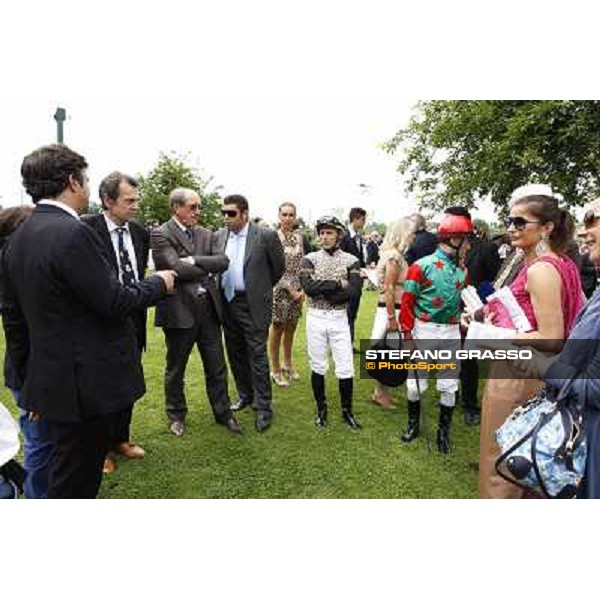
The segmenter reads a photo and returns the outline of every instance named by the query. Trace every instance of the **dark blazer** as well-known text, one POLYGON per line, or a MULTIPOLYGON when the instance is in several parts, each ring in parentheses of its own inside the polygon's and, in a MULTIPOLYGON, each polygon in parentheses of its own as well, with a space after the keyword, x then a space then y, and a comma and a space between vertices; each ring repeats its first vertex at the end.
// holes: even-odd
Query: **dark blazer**
MULTIPOLYGON (((244 264, 244 281, 250 313, 254 326, 259 330, 269 329, 272 317, 272 295, 274 286, 282 276, 285 270, 285 257, 283 247, 277 233, 272 230, 261 228, 250 222, 246 242, 244 264)), ((217 247, 220 252, 225 252, 229 232, 226 227, 217 232, 217 247)))
POLYGON ((343 237, 341 242, 340 247, 343 251, 351 254, 359 260, 360 268, 364 268, 366 267, 363 249, 364 249, 364 246, 361 235, 360 250, 357 246, 355 242, 350 235, 349 230, 343 237))
POLYGON ((151 244, 154 262, 157 269, 172 269, 177 272, 176 293, 165 298, 157 308, 155 322, 157 327, 182 329, 194 327, 196 308, 195 298, 200 284, 206 289, 212 300, 218 317, 222 320, 222 304, 216 276, 228 268, 229 260, 225 254, 217 252, 214 233, 204 227, 194 227, 193 236, 191 241, 174 220, 172 219, 151 232, 151 244), (180 260, 187 257, 194 257, 194 265, 180 260))
MULTIPOLYGON (((152 277, 131 287, 123 287, 115 276, 104 243, 93 229, 60 208, 39 204, 30 216, 12 236, 3 256, 4 283, 6 300, 16 307, 8 327, 10 331, 27 327, 29 332, 30 352, 25 370, 21 363, 14 366, 20 372, 25 371, 25 381, 21 391, 23 407, 53 421, 72 422, 120 411, 129 406, 146 392, 134 327, 129 316, 132 312, 153 304, 167 293, 164 283, 160 277, 152 277)), ((9 352, 12 335, 8 335, 9 352)))
MULTIPOLYGON (((137 276, 139 281, 144 279, 148 263, 150 243, 150 237, 146 229, 136 222, 129 221, 129 229, 134 249, 137 266, 137 276)), ((117 277, 119 273, 118 268, 118 263, 114 248, 104 215, 99 214, 97 215, 83 215, 82 220, 96 231, 99 235, 106 247, 111 265, 117 277)), ((131 315, 135 328, 139 346, 141 349, 145 349, 147 340, 146 331, 147 312, 145 308, 131 315)))
MULTIPOLYGON (((5 247, 8 242, 8 238, 4 239, 0 239, 0 311, 4 329, 6 344, 4 363, 4 383, 7 388, 14 390, 20 390, 23 384, 25 374, 24 370, 29 352, 29 341, 27 328, 10 328, 11 319, 15 319, 15 307, 10 300, 5 297, 4 288, 4 277, 2 269, 3 262, 2 257, 5 247), (21 366, 20 372, 14 367, 13 362, 21 366), (10 347, 14 356, 12 359, 9 354, 8 347, 10 347), (7 339, 11 336, 10 340, 7 339)), ((17 310, 17 320, 19 315, 17 310)))
POLYGON ((437 236, 432 233, 425 230, 420 230, 415 233, 414 240, 408 249, 405 255, 409 265, 426 256, 430 255, 436 250, 438 242, 437 240, 437 236))

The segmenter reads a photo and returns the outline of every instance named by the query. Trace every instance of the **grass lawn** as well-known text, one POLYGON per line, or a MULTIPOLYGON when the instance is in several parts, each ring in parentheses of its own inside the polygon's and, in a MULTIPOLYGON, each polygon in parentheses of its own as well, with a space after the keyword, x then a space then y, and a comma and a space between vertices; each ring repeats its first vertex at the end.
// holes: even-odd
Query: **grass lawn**
MULTIPOLYGON (((397 409, 387 411, 369 402, 374 382, 355 378, 354 411, 364 428, 354 433, 341 421, 336 381, 331 368, 327 383, 330 414, 328 428, 320 432, 313 424, 315 409, 311 391, 306 352, 304 319, 299 325, 295 348, 295 362, 303 377, 286 389, 274 388, 274 425, 264 434, 255 433, 253 411, 247 409, 237 415, 246 432, 242 438, 215 424, 205 395, 203 373, 197 352, 191 356, 186 377, 186 393, 189 408, 186 435, 178 439, 168 432, 163 400, 164 342, 162 330, 153 328, 151 311, 149 323, 149 350, 143 358, 148 392, 134 410, 132 437, 146 449, 147 455, 143 461, 118 460, 118 470, 105 478, 99 496, 103 498, 468 498, 477 496, 477 473, 473 465, 478 458, 479 428, 465 426, 460 409, 455 412, 451 435, 454 448, 450 455, 440 455, 434 447, 438 411, 429 392, 426 396, 426 428, 431 439, 431 452, 423 436, 408 446, 399 441, 398 434, 407 425, 405 386, 396 391, 397 409)), ((369 338, 376 302, 375 292, 364 292, 357 327, 357 336, 369 338)), ((1 398, 6 407, 15 408, 7 390, 3 388, 1 398)), ((230 376, 230 391, 234 397, 233 381, 230 376)))

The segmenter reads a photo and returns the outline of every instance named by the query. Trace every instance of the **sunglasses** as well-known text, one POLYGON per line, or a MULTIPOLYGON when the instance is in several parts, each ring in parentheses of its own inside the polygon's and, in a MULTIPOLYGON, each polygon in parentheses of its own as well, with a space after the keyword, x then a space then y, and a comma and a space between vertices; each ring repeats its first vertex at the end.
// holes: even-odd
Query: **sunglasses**
POLYGON ((541 221, 534 221, 528 220, 523 217, 517 216, 515 217, 509 216, 504 218, 504 223, 507 230, 512 224, 517 231, 521 231, 525 229, 528 224, 541 224, 541 221))
POLYGON ((587 228, 592 227, 595 223, 597 219, 600 219, 600 215, 595 212, 594 210, 590 210, 585 213, 583 219, 584 226, 587 228))
POLYGON ((222 209, 221 212, 222 215, 225 216, 232 218, 236 217, 239 213, 239 211, 232 209, 222 209))

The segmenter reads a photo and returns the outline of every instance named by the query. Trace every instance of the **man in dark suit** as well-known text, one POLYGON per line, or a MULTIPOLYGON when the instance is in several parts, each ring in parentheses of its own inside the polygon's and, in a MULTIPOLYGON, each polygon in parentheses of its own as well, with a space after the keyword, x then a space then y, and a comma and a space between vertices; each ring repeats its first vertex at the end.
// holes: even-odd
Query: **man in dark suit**
POLYGON ((205 228, 197 226, 202 201, 194 190, 179 188, 171 191, 170 200, 172 218, 162 226, 152 231, 151 240, 154 261, 157 268, 170 268, 178 273, 177 293, 163 301, 156 311, 156 325, 163 328, 167 349, 165 380, 166 407, 170 430, 176 437, 184 434, 187 405, 184 393, 184 378, 186 366, 194 344, 198 347, 204 368, 206 391, 216 422, 241 435, 242 429, 232 414, 229 405, 227 373, 221 333, 222 308, 221 299, 215 276, 227 268, 229 262, 224 252, 216 253, 213 233, 205 228))
POLYGON ((252 405, 257 413, 255 425, 259 433, 267 429, 272 421, 270 369, 267 352, 267 341, 272 315, 272 289, 285 271, 285 259, 282 245, 276 232, 248 222, 248 202, 244 196, 232 195, 225 198, 222 211, 226 222, 226 227, 217 232, 217 246, 229 257, 229 266, 221 278, 224 312, 224 334, 229 361, 236 383, 238 399, 231 409, 236 411, 252 405))
POLYGON ((13 235, 3 257, 6 296, 15 309, 8 327, 28 330, 31 349, 26 364, 14 364, 16 369, 25 374, 21 395, 23 407, 33 419, 38 414, 47 420, 54 445, 49 472, 49 498, 94 498, 102 479, 102 464, 108 448, 110 415, 123 410, 144 394, 145 388, 135 333, 129 314, 156 302, 173 289, 174 272, 161 272, 144 281, 128 286, 121 285, 111 268, 107 252, 98 234, 79 219, 79 214, 86 212, 90 199, 85 159, 63 145, 44 146, 25 157, 21 169, 24 186, 36 205, 32 215, 13 235))
POLYGON ((426 230, 426 222, 424 217, 419 214, 415 214, 411 217, 415 225, 415 235, 412 243, 406 252, 406 258, 409 266, 420 259, 433 253, 437 248, 438 243, 437 238, 434 234, 426 230))
MULTIPOLYGON (((86 215, 81 219, 97 232, 105 245, 113 271, 123 285, 130 285, 144 279, 149 253, 149 235, 145 228, 134 221, 139 211, 137 182, 134 178, 116 171, 103 178, 99 188, 99 194, 103 209, 103 214, 95 215, 86 215)), ((130 440, 130 429, 133 405, 113 415, 110 448, 129 459, 142 459, 145 455, 143 448, 130 440)), ((130 317, 135 328, 140 357, 146 345, 146 308, 133 312, 130 317)), ((116 464, 108 454, 103 467, 104 473, 112 473, 116 468, 116 464)))
MULTIPOLYGON (((349 215, 349 222, 347 231, 342 240, 340 247, 342 251, 353 255, 358 259, 361 272, 361 281, 366 276, 364 272, 365 266, 364 246, 362 239, 362 233, 365 225, 366 217, 366 210, 357 207, 351 209, 349 215)), ((348 299, 347 312, 352 342, 354 342, 355 332, 355 322, 358 314, 362 292, 362 285, 358 294, 348 299)), ((359 349, 353 348, 354 353, 358 353, 359 349)))

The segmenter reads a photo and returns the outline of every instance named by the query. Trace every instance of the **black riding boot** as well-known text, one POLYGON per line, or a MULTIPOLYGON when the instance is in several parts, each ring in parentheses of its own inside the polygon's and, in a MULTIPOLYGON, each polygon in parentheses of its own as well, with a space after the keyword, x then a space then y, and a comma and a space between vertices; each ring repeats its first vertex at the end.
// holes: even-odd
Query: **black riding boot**
POLYGON ((445 454, 449 453, 451 449, 449 433, 454 407, 451 407, 440 405, 440 412, 438 429, 437 434, 437 441, 438 451, 445 454))
POLYGON ((421 401, 408 401, 408 427, 406 432, 401 435, 401 440, 407 443, 411 442, 419 436, 420 432, 420 421, 421 401))
POLYGON ((317 416, 314 424, 318 427, 325 427, 327 424, 327 405, 325 393, 325 379, 324 375, 317 374, 316 372, 312 371, 311 376, 311 381, 313 393, 317 406, 317 416))
POLYGON ((347 423, 348 426, 355 430, 361 429, 361 426, 354 416, 352 412, 353 379, 353 378, 339 379, 339 390, 341 402, 342 416, 343 420, 347 423))

